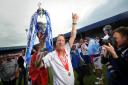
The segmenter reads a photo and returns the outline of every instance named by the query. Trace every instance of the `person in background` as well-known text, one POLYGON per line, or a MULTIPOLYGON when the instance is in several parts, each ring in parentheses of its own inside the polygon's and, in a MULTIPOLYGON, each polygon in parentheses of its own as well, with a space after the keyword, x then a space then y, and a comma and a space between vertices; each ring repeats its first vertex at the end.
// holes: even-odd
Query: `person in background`
MULTIPOLYGON (((35 50, 32 55, 30 66, 29 71, 29 75, 31 79, 32 83, 32 85, 47 85, 48 83, 48 69, 44 68, 45 67, 38 68, 37 62, 38 56, 37 57, 39 49, 39 44, 37 44, 36 46, 35 44, 35 48, 34 46, 35 50)), ((37 33, 39 34, 37 35, 39 39, 41 39, 39 35, 41 34, 37 33)))
POLYGON ((81 51, 82 57, 85 61, 87 65, 89 63, 88 59, 87 50, 88 49, 87 45, 87 43, 88 45, 87 40, 83 40, 83 43, 81 45, 81 51))
MULTIPOLYGON (((115 44, 114 39, 112 35, 113 31, 112 33, 112 26, 110 25, 106 25, 103 27, 103 31, 105 35, 99 42, 101 45, 102 46, 104 45, 100 43, 103 43, 100 41, 104 40, 107 41, 107 44, 109 41, 114 48, 116 47, 115 44)), ((102 47, 101 56, 101 63, 106 65, 107 69, 106 73, 107 79, 109 82, 111 79, 111 73, 114 72, 113 65, 112 66, 113 62, 114 61, 109 62, 111 61, 106 61, 106 58, 104 56, 105 52, 105 48, 102 47)), ((111 57, 111 54, 107 54, 110 55, 111 57)))
POLYGON ((17 59, 16 59, 15 55, 6 55, 7 58, 3 60, 2 61, 0 64, 0 77, 3 84, 4 85, 16 85, 16 74, 18 67, 17 63, 17 59), (13 57, 12 58, 12 56, 13 56, 13 57))
POLYGON ((103 27, 103 31, 105 35, 103 38, 104 39, 108 39, 111 35, 112 37, 112 26, 110 25, 106 25, 103 27))
MULTIPOLYGON (((22 85, 22 78, 24 81, 24 85, 27 85, 26 76, 26 69, 24 65, 25 62, 23 56, 24 58, 24 53, 20 53, 17 61, 18 62, 19 76, 18 81, 18 85, 22 85)), ((22 52, 24 52, 23 49, 22 52)))
POLYGON ((103 27, 103 31, 105 35, 102 39, 104 40, 108 40, 111 44, 112 46, 116 47, 115 44, 114 37, 113 39, 112 33, 113 35, 112 26, 110 25, 106 25, 103 27))
POLYGON ((77 69, 80 65, 80 55, 77 49, 76 50, 76 46, 75 43, 72 47, 70 54, 71 52, 71 58, 73 69, 77 69))
POLYGON ((93 45, 94 56, 93 54, 94 58, 93 57, 94 66, 96 75, 97 79, 96 77, 97 81, 94 83, 97 85, 103 85, 102 71, 102 67, 101 58, 101 48, 102 48, 99 43, 100 38, 96 36, 94 46, 93 45))
POLYGON ((90 58, 90 61, 92 65, 93 63, 94 54, 96 50, 94 49, 95 45, 95 40, 92 38, 90 38, 88 46, 87 53, 90 58))
MULTIPOLYGON (((75 43, 72 47, 70 54, 71 52, 71 60, 74 71, 75 72, 77 72, 78 76, 78 81, 79 79, 80 85, 81 85, 85 84, 83 82, 83 77, 85 76, 81 75, 81 70, 79 69, 80 65, 80 61, 81 61, 80 57, 80 53, 78 52, 78 48, 77 50, 75 43)), ((76 79, 77 81, 77 78, 75 78, 76 79)))
POLYGON ((89 42, 88 44, 89 41, 86 39, 89 37, 86 37, 83 41, 83 43, 81 45, 81 57, 84 59, 85 63, 85 64, 89 65, 91 63, 90 60, 90 56, 88 56, 88 46, 89 42))

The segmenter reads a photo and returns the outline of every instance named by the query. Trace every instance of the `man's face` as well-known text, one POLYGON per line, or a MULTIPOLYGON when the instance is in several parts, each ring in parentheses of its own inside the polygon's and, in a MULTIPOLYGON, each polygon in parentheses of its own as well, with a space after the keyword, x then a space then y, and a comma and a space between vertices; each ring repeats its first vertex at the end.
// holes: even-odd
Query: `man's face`
POLYGON ((104 34, 107 35, 109 33, 106 31, 104 31, 104 34))
POLYGON ((57 39, 56 44, 56 48, 59 50, 63 50, 65 45, 65 38, 63 36, 59 36, 57 39))
POLYGON ((25 55, 25 50, 22 50, 22 55, 25 55))
POLYGON ((126 42, 127 41, 126 37, 122 36, 120 33, 116 32, 113 34, 113 36, 116 42, 117 46, 118 47, 123 46, 126 42))
POLYGON ((96 37, 95 40, 99 42, 100 38, 98 37, 96 37))
POLYGON ((72 47, 73 51, 74 50, 76 49, 76 45, 74 44, 72 47))

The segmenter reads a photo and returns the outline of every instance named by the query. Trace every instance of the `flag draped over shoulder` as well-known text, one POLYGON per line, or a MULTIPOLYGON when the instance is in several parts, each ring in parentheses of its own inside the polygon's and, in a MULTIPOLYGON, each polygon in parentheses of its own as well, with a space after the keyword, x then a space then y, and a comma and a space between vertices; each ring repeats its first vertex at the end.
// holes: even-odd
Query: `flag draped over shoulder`
POLYGON ((88 52, 88 55, 93 55, 99 53, 99 50, 100 46, 98 42, 95 41, 97 40, 91 39, 89 42, 87 54, 88 52))
MULTIPOLYGON (((27 66, 30 62, 31 56, 31 51, 32 51, 36 36, 39 30, 38 26, 37 17, 39 16, 38 12, 36 12, 32 15, 31 19, 30 26, 28 33, 27 43, 26 52, 26 60, 27 66)), ((51 22, 48 12, 45 10, 44 9, 43 16, 44 14, 47 21, 46 22, 46 29, 44 33, 45 37, 46 36, 45 42, 46 46, 45 44, 47 51, 48 49, 48 53, 49 52, 53 50, 53 39, 52 35, 51 22)))
POLYGON ((48 83, 48 69, 47 69, 44 67, 39 68, 35 67, 36 57, 38 53, 36 51, 32 56, 30 65, 29 70, 29 74, 31 78, 32 82, 32 85, 47 85, 48 83))

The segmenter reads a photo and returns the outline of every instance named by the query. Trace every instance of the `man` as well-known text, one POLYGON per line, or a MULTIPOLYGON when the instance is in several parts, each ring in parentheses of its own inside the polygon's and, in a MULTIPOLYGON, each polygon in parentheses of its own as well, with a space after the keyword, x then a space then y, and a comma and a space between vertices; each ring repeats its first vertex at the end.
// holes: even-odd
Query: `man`
POLYGON ((4 85, 16 85, 16 78, 17 64, 17 60, 14 56, 16 55, 11 54, 13 55, 7 55, 6 54, 7 58, 1 62, 0 67, 0 77, 3 84, 4 85), (13 56, 13 57, 12 58, 12 56, 13 56))
POLYGON ((94 48, 94 52, 95 51, 93 60, 94 64, 95 71, 96 73, 96 78, 97 76, 96 80, 97 78, 97 82, 95 82, 96 85, 101 84, 103 84, 102 77, 102 69, 101 56, 101 46, 99 44, 99 39, 100 41, 99 37, 96 37, 95 40, 94 46, 95 44, 94 48))
POLYGON ((81 46, 82 57, 84 58, 85 62, 89 62, 87 61, 85 60, 89 60, 86 58, 88 57, 87 54, 87 40, 84 40, 81 46))
POLYGON ((78 78, 76 77, 75 79, 77 80, 78 79, 80 83, 80 85, 83 85, 83 76, 84 78, 83 73, 81 76, 81 69, 79 69, 80 65, 80 56, 81 56, 79 52, 78 53, 78 49, 76 49, 76 45, 74 44, 72 47, 70 54, 71 52, 71 58, 72 64, 74 71, 78 73, 78 78))
POLYGON ((80 85, 84 85, 84 79, 86 76, 86 74, 87 76, 89 72, 89 68, 85 63, 84 59, 83 59, 78 51, 77 47, 76 49, 76 44, 74 44, 71 50, 71 59, 73 68, 76 73, 77 71, 78 76, 74 79, 78 79, 80 85))
MULTIPOLYGON (((107 45, 102 46, 106 49, 105 51, 104 58, 106 62, 113 62, 111 63, 113 68, 113 72, 110 72, 110 76, 109 74, 110 78, 109 81, 109 85, 128 85, 128 27, 120 27, 116 29, 115 28, 113 35, 114 38, 116 42, 117 48, 116 50, 110 43, 109 43, 108 47, 107 45), (107 54, 111 54, 111 56, 109 55, 107 54)), ((111 71, 110 69, 109 71, 111 71)))
MULTIPOLYGON (((115 44, 114 39, 112 35, 112 26, 111 25, 107 25, 103 27, 103 31, 105 35, 99 42, 101 46, 103 46, 105 44, 111 43, 111 44, 115 49, 115 44)), ((111 82, 111 78, 113 77, 109 76, 114 72, 113 65, 112 66, 113 61, 109 62, 111 61, 106 61, 106 59, 103 55, 105 54, 105 49, 102 47, 101 56, 101 60, 102 64, 105 64, 107 68, 106 75, 107 73, 106 77, 107 75, 107 80, 110 84, 111 82)), ((107 54, 110 55, 111 57, 111 54, 107 54)))
POLYGON ((112 37, 112 29, 111 25, 106 25, 103 27, 103 31, 105 35, 103 39, 108 39, 111 35, 112 37))
POLYGON ((18 85, 22 85, 22 79, 24 79, 24 85, 27 85, 26 76, 26 70, 24 64, 25 62, 23 57, 24 55, 24 51, 22 50, 23 53, 19 54, 19 57, 17 63, 18 61, 19 72, 19 76, 18 85))
MULTIPOLYGON (((35 51, 32 56, 29 70, 29 74, 31 78, 32 82, 32 85, 47 85, 48 83, 48 70, 43 67, 39 68, 37 67, 40 65, 37 65, 38 57, 37 55, 39 50, 39 45, 37 45, 39 44, 35 45, 34 49, 35 47, 35 51)), ((38 33, 38 35, 37 35, 40 40, 39 34, 40 34, 41 33, 38 33)))
MULTIPOLYGON (((56 43, 56 47, 54 51, 50 53, 49 53, 45 56, 42 58, 43 62, 40 67, 44 66, 45 68, 50 67, 53 71, 53 85, 74 85, 74 75, 72 66, 71 61, 70 54, 70 50, 73 44, 76 37, 76 30, 78 18, 77 14, 72 14, 72 22, 73 20, 72 27, 71 36, 69 40, 69 43, 65 44, 65 40, 64 35, 60 34, 57 38, 56 43)), ((42 56, 43 54, 44 53, 39 53, 38 51, 39 56, 42 56)))
POLYGON ((115 48, 115 44, 112 34, 112 26, 111 25, 107 25, 103 27, 103 31, 105 35, 102 39, 104 40, 108 40, 115 48))
POLYGON ((72 47, 70 54, 71 52, 71 58, 73 69, 76 70, 80 65, 80 53, 79 53, 77 48, 76 50, 76 45, 74 44, 72 47))

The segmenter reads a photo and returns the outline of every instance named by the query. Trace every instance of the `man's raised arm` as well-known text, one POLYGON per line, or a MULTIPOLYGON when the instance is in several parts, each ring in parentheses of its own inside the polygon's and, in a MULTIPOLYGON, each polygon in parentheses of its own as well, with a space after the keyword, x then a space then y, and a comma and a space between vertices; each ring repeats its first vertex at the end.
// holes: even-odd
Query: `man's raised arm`
POLYGON ((76 27, 77 28, 78 17, 79 18, 77 14, 76 13, 72 13, 72 29, 69 42, 71 48, 73 44, 76 37, 77 31, 76 27))

